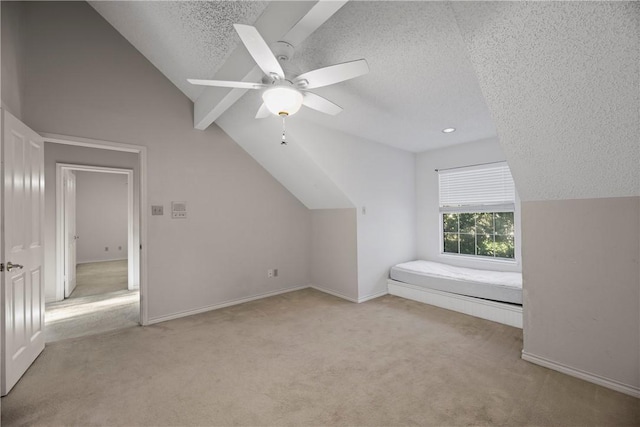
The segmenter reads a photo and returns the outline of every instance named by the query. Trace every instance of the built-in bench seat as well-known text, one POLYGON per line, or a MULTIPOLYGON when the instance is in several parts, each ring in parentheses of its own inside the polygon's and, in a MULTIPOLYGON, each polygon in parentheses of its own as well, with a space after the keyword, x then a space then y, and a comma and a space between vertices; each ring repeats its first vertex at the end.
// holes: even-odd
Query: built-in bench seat
POLYGON ((418 260, 396 265, 391 268, 388 284, 390 294, 416 300, 430 304, 522 328, 522 277, 521 273, 482 270, 460 267, 430 261, 418 260))

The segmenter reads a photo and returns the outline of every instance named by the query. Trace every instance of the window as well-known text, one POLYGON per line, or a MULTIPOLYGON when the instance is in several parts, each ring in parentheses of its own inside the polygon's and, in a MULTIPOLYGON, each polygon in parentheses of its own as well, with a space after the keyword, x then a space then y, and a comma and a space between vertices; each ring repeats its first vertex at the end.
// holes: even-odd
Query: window
POLYGON ((515 260, 515 187, 508 166, 504 163, 445 170, 439 171, 439 188, 442 231, 441 251, 446 254, 450 254, 511 260, 515 260))

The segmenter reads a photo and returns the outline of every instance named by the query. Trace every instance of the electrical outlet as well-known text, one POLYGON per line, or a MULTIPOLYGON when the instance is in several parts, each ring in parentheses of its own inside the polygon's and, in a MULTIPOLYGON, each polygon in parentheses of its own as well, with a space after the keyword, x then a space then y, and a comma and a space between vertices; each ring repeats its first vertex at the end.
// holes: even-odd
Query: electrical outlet
POLYGON ((152 205, 152 212, 151 212, 153 216, 160 215, 160 216, 163 215, 163 206, 161 205, 152 205))
POLYGON ((273 269, 269 269, 267 273, 267 277, 269 278, 273 278, 274 276, 274 271, 273 269))
POLYGON ((105 251, 109 251, 109 247, 107 247, 109 246, 105 247, 105 251))

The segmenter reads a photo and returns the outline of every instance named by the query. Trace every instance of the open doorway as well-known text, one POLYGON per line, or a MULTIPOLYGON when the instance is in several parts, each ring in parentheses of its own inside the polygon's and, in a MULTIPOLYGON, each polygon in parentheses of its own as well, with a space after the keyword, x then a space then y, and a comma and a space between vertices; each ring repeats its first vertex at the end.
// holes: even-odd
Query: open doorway
POLYGON ((144 278, 141 267, 143 259, 142 246, 144 228, 141 214, 143 196, 144 150, 135 150, 125 145, 92 140, 70 141, 45 136, 45 158, 47 201, 53 221, 47 227, 49 250, 45 260, 50 260, 51 274, 46 288, 45 323, 45 340, 49 342, 110 331, 144 324, 144 308, 141 302, 144 291, 144 278))
POLYGON ((56 233, 58 237, 56 294, 59 300, 46 305, 45 332, 47 342, 86 335, 138 325, 140 321, 139 314, 139 274, 134 247, 139 239, 135 233, 133 171, 129 169, 56 163, 56 233))

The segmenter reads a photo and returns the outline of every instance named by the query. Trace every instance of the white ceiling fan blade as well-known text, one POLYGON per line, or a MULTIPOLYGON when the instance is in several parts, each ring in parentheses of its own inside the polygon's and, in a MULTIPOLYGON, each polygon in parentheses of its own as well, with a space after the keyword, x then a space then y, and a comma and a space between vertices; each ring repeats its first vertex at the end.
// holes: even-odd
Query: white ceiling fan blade
POLYGON ((369 73, 369 68, 365 59, 359 60, 351 61, 322 68, 307 72, 300 75, 295 78, 294 83, 301 83, 308 82, 301 87, 311 89, 330 85, 354 78, 369 73))
POLYGON ((281 79, 284 79, 284 71, 265 41, 254 26, 240 24, 234 24, 234 27, 243 43, 252 57, 265 74, 270 77, 275 74, 281 79))
POLYGON ((255 118, 258 119, 265 118, 272 114, 271 113, 267 107, 265 103, 263 103, 257 112, 255 118))
POLYGON ((195 85, 209 86, 222 87, 237 88, 244 89, 260 89, 266 86, 259 83, 246 82, 230 81, 213 80, 193 79, 187 79, 188 82, 195 85))
POLYGON ((332 115, 335 115, 339 113, 343 110, 340 106, 314 93, 310 92, 304 92, 303 105, 321 112, 332 115))

